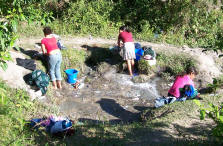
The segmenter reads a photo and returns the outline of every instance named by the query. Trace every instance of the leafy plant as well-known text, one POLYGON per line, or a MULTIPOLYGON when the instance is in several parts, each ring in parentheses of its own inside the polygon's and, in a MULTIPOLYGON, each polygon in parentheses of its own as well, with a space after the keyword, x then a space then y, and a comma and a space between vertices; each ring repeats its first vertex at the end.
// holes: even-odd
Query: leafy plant
POLYGON ((212 84, 208 84, 208 87, 215 93, 216 93, 217 89, 221 88, 223 85, 223 76, 221 76, 217 78, 213 78, 213 83, 212 84))
MULTIPOLYGON (((17 33, 17 26, 19 22, 20 21, 24 21, 28 20, 29 23, 33 21, 35 21, 39 22, 44 25, 51 21, 52 18, 53 20, 52 13, 52 12, 49 13, 41 10, 40 7, 42 6, 38 5, 34 5, 37 3, 35 2, 41 2, 38 0, 32 0, 28 1, 28 0, 21 1, 15 0, 8 0, 0 5, 0 17, 1 15, 0 22, 0 66, 5 70, 7 67, 7 61, 11 60, 10 56, 9 51, 14 45, 14 43, 17 38, 16 31, 17 33), (38 7, 38 9, 34 8, 38 7)), ((42 0, 41 0, 42 3, 46 1, 42 0)))
POLYGON ((213 120, 217 125, 213 130, 213 135, 217 137, 222 143, 223 141, 222 142, 223 135, 223 107, 222 109, 223 103, 219 106, 212 104, 214 103, 209 103, 209 107, 206 108, 206 107, 199 102, 201 101, 195 100, 195 102, 200 108, 200 119, 203 120, 204 120, 206 116, 207 116, 213 120))

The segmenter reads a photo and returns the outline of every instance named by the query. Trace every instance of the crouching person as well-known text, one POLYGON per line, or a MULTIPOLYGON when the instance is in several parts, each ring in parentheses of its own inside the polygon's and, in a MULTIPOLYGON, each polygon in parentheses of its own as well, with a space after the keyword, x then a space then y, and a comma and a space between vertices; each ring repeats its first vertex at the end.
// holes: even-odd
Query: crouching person
POLYGON ((193 80, 198 73, 195 67, 189 67, 186 71, 186 72, 182 74, 177 76, 172 86, 169 90, 168 92, 168 96, 172 96, 177 98, 184 97, 188 97, 192 98, 199 97, 197 90, 195 90, 195 88, 193 80))

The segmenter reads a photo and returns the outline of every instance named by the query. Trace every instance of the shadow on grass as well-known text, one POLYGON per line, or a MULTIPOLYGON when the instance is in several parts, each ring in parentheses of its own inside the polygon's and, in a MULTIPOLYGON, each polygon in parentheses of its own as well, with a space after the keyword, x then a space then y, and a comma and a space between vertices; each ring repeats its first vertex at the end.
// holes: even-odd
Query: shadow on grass
POLYGON ((158 129, 155 125, 151 124, 136 123, 128 124, 119 124, 115 125, 105 124, 94 124, 86 122, 82 125, 78 125, 74 126, 75 130, 75 134, 69 137, 57 138, 44 132, 35 132, 35 143, 39 145, 43 145, 47 144, 52 145, 62 145, 64 144, 68 146, 77 145, 118 145, 210 145, 214 144, 214 140, 213 142, 210 137, 206 142, 200 139, 193 138, 189 138, 195 136, 200 136, 200 134, 204 134, 204 131, 201 131, 201 129, 206 129, 207 125, 203 126, 195 125, 189 128, 183 127, 179 125, 174 125, 178 133, 174 134, 181 138, 176 138, 166 130, 162 130, 160 129, 162 127, 164 128, 168 126, 167 124, 160 122, 155 124, 161 127, 158 129))

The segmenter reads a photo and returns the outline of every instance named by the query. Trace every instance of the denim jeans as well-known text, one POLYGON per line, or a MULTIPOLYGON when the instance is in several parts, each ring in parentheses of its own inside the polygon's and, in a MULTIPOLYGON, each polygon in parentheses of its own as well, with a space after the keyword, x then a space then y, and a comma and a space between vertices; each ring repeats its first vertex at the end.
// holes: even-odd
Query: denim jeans
POLYGON ((49 58, 49 70, 50 76, 52 81, 58 80, 62 80, 61 73, 60 69, 62 61, 62 56, 60 52, 58 52, 58 53, 50 55, 49 58))

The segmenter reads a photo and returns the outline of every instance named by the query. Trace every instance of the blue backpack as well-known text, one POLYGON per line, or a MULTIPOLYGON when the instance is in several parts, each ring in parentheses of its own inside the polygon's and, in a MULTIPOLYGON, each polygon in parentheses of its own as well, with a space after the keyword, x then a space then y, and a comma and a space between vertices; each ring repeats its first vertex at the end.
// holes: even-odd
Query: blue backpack
POLYGON ((184 95, 188 97, 192 97, 194 95, 195 91, 194 87, 191 85, 185 85, 184 88, 184 95))

